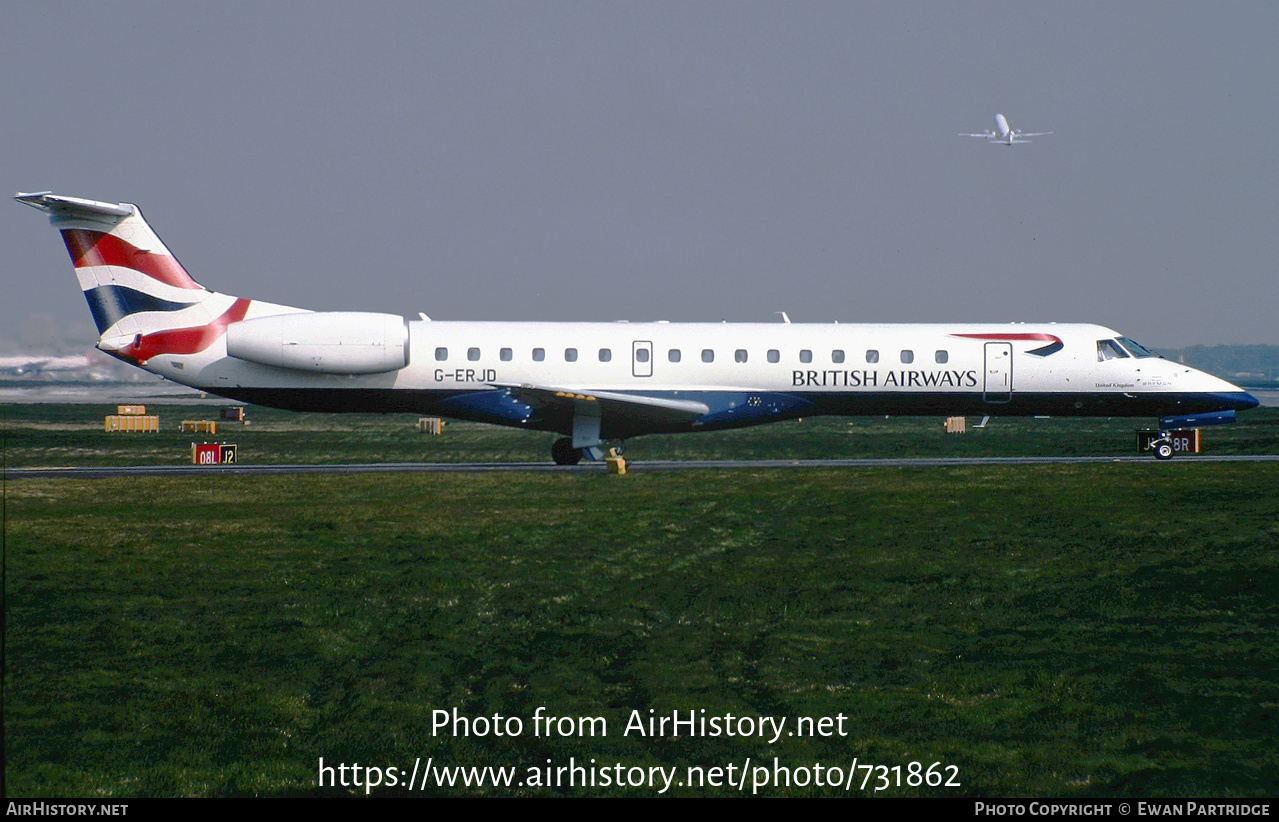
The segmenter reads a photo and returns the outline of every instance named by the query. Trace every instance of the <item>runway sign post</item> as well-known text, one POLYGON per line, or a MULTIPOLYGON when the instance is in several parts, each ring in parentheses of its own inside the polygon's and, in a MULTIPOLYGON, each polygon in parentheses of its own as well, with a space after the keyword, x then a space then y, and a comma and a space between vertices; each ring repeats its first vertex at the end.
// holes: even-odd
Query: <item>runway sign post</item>
MULTIPOLYGON (((1175 454, 1198 454, 1201 450, 1200 429, 1183 429, 1168 432, 1175 454)), ((1138 430, 1137 435, 1137 450, 1139 454, 1151 452, 1151 442, 1160 437, 1160 432, 1155 430, 1138 430)))
POLYGON ((196 465, 217 465, 236 464, 238 456, 236 444, 218 443, 191 443, 192 463, 196 465))

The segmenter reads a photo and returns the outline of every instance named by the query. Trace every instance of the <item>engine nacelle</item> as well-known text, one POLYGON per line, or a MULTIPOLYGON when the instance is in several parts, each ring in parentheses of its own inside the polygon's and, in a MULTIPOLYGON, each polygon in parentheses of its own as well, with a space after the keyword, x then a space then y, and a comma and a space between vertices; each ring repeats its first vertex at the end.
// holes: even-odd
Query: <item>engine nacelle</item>
POLYGON ((407 321, 399 315, 353 312, 313 312, 285 314, 246 320, 228 325, 226 331, 227 352, 230 356, 259 364, 306 371, 339 374, 373 374, 393 371, 406 367, 409 361, 409 333, 407 321))

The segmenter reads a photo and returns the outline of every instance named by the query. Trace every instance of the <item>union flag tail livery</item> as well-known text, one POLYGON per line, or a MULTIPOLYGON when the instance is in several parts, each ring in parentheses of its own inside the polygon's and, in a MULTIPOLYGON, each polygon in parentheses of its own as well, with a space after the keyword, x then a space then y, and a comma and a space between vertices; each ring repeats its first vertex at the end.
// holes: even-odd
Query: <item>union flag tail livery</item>
POLYGON ((232 323, 246 318, 251 302, 212 292, 193 280, 144 219, 135 205, 112 204, 42 193, 18 195, 17 200, 50 213, 50 221, 60 232, 100 334, 99 349, 132 363, 143 366, 157 354, 195 354, 206 350, 232 323))
POLYGON ((603 445, 643 434, 727 429, 815 415, 1028 415, 1159 417, 1163 428, 1231 421, 1236 410, 1256 407, 1257 400, 1229 382, 1161 358, 1108 328, 1087 324, 867 324, 600 322, 434 322, 381 313, 315 312, 210 292, 188 274, 132 204, 100 202, 43 193, 17 194, 17 200, 46 212, 63 237, 100 334, 99 348, 166 379, 234 399, 293 410, 400 412, 430 414, 559 433, 551 454, 560 464, 601 457, 603 445))

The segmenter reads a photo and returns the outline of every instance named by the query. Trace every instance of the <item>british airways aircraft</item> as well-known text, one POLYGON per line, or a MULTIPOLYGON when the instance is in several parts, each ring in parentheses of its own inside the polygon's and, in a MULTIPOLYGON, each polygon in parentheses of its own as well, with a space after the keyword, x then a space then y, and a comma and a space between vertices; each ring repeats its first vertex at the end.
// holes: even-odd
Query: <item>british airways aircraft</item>
POLYGON ((44 211, 61 234, 101 336, 96 347, 126 362, 173 381, 236 400, 293 410, 344 412, 412 412, 560 433, 551 455, 561 465, 602 458, 604 446, 643 434, 727 429, 816 415, 976 415, 1157 416, 1164 428, 1232 421, 1236 410, 1255 407, 1259 402, 1234 384, 1159 357, 1108 328, 1083 324, 847 324, 602 322, 447 322, 382 313, 316 312, 208 291, 187 273, 132 204, 99 202, 43 192, 17 195, 16 200, 44 211))
POLYGON ((1024 133, 1019 130, 1011 129, 1004 115, 996 113, 995 120, 996 128, 994 132, 989 131, 980 133, 962 133, 958 136, 983 137, 990 142, 1010 146, 1016 144, 1033 142, 1026 137, 1051 135, 1053 132, 1033 133, 1024 133))

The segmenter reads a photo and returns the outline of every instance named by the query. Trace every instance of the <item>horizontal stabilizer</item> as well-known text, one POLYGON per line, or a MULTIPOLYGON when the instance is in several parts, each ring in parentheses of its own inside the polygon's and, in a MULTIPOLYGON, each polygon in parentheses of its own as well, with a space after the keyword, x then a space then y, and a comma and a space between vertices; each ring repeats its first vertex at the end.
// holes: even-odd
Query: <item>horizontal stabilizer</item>
POLYGON ((14 197, 18 201, 53 215, 126 217, 134 213, 134 206, 122 203, 107 203, 53 194, 49 192, 39 192, 35 193, 19 193, 14 197))

